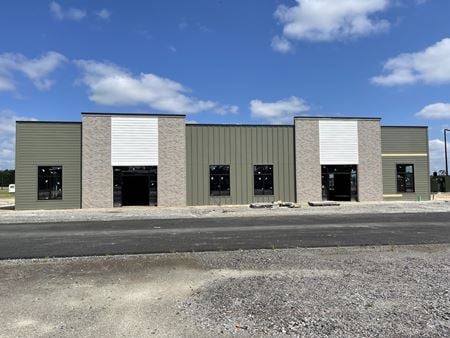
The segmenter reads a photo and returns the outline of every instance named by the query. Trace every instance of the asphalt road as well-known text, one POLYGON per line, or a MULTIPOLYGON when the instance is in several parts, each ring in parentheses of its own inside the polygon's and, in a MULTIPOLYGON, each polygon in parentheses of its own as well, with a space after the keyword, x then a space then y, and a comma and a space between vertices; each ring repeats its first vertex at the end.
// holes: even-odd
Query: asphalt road
POLYGON ((237 218, 232 217, 220 218, 204 218, 104 221, 18 224, 0 224, 0 259, 17 258, 80 256, 116 254, 153 253, 172 252, 232 250, 243 249, 272 248, 311 247, 375 245, 425 244, 450 243, 450 213, 412 213, 405 214, 322 215, 237 218))

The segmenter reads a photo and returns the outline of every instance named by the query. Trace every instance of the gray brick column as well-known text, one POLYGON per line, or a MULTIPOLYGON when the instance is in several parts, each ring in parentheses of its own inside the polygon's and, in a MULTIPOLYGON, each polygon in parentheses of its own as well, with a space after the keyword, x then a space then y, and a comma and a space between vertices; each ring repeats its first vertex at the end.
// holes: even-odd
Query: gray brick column
POLYGON ((297 202, 319 201, 322 200, 322 188, 321 175, 320 154, 319 131, 319 124, 317 119, 294 119, 295 129, 295 152, 296 174, 296 198, 297 202))
POLYGON ((186 130, 184 117, 159 117, 158 124, 159 152, 158 167, 158 206, 186 206, 186 130))
POLYGON ((382 167, 381 144, 381 129, 379 120, 359 120, 358 123, 359 161, 358 170, 358 201, 383 201, 382 167))
POLYGON ((82 208, 109 208, 113 207, 113 175, 111 163, 111 116, 83 116, 82 131, 82 208))

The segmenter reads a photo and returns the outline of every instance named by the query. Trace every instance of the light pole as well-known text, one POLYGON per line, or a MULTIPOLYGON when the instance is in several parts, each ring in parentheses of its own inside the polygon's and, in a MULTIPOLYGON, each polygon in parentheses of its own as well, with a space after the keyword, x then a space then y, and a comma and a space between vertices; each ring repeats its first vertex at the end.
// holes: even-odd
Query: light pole
POLYGON ((450 129, 444 129, 444 140, 445 156, 446 173, 446 176, 448 176, 448 161, 447 144, 447 139, 446 134, 450 129))

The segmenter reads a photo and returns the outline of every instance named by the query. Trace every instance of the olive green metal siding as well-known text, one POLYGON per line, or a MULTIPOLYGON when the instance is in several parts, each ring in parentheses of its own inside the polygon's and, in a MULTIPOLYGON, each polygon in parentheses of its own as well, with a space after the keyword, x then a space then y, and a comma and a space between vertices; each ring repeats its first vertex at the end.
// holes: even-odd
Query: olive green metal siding
POLYGON ((420 127, 381 127, 382 156, 383 176, 383 192, 385 200, 417 200, 419 197, 426 200, 430 199, 429 161, 428 140, 428 129, 420 127), (415 188, 415 193, 403 193, 397 192, 396 169, 397 164, 414 164, 415 188))
POLYGON ((234 204, 247 204, 253 202, 264 202, 277 200, 288 201, 295 201, 294 126, 236 126, 186 125, 187 164, 187 205, 234 204), (253 165, 272 164, 274 168, 274 196, 254 196, 253 183, 253 165), (209 165, 230 165, 230 196, 209 196, 209 165))
POLYGON ((80 208, 81 188, 81 124, 71 123, 39 123, 17 122, 16 127, 16 210, 33 209, 55 209, 80 208), (63 200, 37 200, 38 193, 37 188, 38 183, 37 174, 40 165, 45 166, 62 166, 63 189, 63 200))

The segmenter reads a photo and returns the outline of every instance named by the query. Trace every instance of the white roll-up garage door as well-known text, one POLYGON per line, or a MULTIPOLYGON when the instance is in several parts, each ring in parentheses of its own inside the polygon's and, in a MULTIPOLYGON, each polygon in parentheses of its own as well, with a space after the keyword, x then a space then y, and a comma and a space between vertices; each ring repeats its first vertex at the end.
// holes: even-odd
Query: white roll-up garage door
POLYGON ((359 160, 358 147, 358 121, 323 120, 319 122, 320 152, 320 161, 321 165, 358 164, 359 160))
POLYGON ((111 122, 111 158, 113 166, 158 166, 158 117, 112 117, 111 122))

